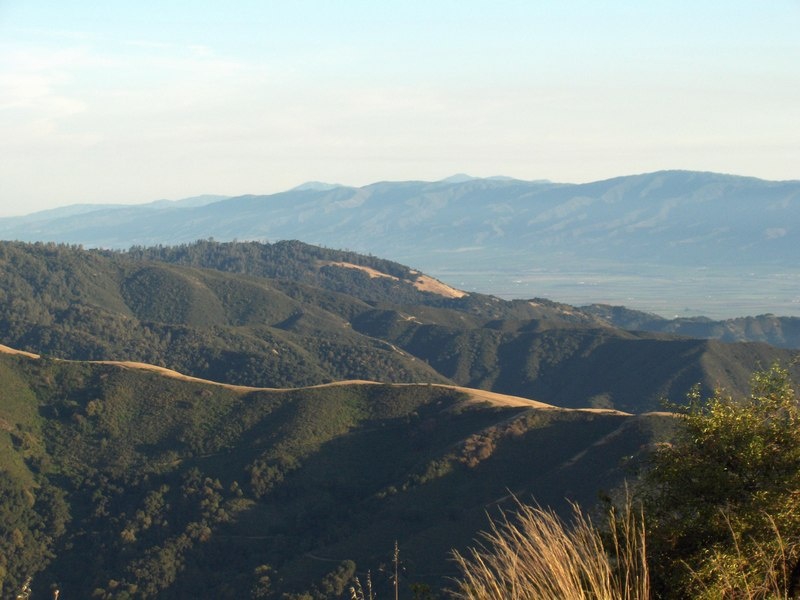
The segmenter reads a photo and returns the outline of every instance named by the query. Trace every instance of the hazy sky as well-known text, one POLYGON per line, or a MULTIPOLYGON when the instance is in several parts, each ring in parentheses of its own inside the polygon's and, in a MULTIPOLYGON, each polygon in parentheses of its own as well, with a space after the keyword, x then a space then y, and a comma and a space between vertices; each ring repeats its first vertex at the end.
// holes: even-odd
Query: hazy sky
POLYGON ((23 214, 55 206, 87 202, 133 203, 203 194, 272 193, 312 180, 361 185, 379 180, 438 179, 457 173, 577 182, 670 168, 717 171, 775 179, 800 179, 800 0, 584 1, 558 0, 294 1, 0 0, 0 216, 23 214))

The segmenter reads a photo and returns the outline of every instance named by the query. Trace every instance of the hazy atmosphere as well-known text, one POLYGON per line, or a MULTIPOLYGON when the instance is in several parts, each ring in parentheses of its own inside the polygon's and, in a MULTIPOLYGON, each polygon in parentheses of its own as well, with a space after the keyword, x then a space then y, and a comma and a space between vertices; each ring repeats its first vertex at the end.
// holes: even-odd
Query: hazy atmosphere
POLYGON ((0 216, 18 215, 73 203, 134 203, 212 193, 231 195, 278 192, 312 179, 360 186, 378 180, 440 179, 456 173, 576 182, 671 168, 725 172, 776 180, 797 178, 800 161, 799 2, 544 2, 402 2, 160 2, 4 0, 0 10, 0 216))
POLYGON ((800 158, 800 0, 742 1, 350 1, 0 0, 0 599, 182 600, 186 598, 290 600, 528 600, 541 598, 647 600, 800 598, 800 158))

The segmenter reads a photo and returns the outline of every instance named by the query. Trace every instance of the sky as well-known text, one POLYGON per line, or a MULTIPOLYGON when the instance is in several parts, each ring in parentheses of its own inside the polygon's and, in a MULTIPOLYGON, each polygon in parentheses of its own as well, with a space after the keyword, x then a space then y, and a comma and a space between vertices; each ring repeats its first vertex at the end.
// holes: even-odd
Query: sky
POLYGON ((382 180, 437 180, 458 173, 580 183, 622 175, 677 168, 738 174, 770 179, 800 179, 800 0, 585 1, 563 0, 406 0, 399 2, 348 0, 230 0, 226 2, 162 0, 0 0, 0 218, 76 203, 137 203, 207 194, 272 194, 311 180, 359 186, 382 180))

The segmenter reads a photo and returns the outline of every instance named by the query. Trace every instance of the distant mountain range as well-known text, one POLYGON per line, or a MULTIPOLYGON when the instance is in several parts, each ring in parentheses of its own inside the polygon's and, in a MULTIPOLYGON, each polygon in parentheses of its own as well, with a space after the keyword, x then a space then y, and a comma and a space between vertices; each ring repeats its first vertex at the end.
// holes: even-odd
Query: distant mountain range
POLYGON ((273 241, 295 239, 314 244, 381 256, 414 266, 459 288, 507 297, 546 297, 575 304, 609 303, 665 314, 696 315, 698 311, 713 317, 731 317, 765 313, 800 316, 800 181, 771 182, 752 178, 701 172, 666 171, 582 184, 562 184, 545 181, 528 182, 505 178, 477 179, 459 175, 439 182, 382 182, 358 188, 313 182, 286 192, 264 196, 214 197, 132 206, 69 207, 26 216, 0 219, 0 239, 32 241, 56 241, 108 248, 192 242, 198 239, 273 241))
POLYGON ((800 348, 800 317, 780 317, 769 314, 720 320, 714 320, 703 317, 666 319, 653 314, 628 309, 623 306, 594 305, 581 307, 581 312, 598 318, 613 326, 628 330, 670 333, 690 337, 722 340, 728 342, 758 341, 785 348, 800 348))

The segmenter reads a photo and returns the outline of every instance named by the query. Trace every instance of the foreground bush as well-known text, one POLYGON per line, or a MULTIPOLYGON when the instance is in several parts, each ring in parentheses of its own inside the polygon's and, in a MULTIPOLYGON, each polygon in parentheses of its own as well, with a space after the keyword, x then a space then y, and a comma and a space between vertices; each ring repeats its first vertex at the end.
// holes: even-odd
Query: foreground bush
POLYGON ((645 554, 645 536, 641 522, 628 504, 620 514, 612 510, 609 515, 611 533, 605 537, 575 505, 572 523, 566 523, 552 511, 519 504, 516 514, 491 523, 490 531, 483 534, 484 546, 470 550, 466 556, 456 552, 455 557, 462 574, 453 597, 468 600, 643 600, 650 597, 648 569, 645 554))
POLYGON ((690 403, 681 416, 684 426, 674 443, 659 449, 642 485, 654 586, 661 598, 731 598, 764 599, 800 597, 800 409, 786 369, 774 366, 752 376, 750 397, 737 400, 718 390, 710 399, 702 399, 697 392, 690 393, 690 403))

